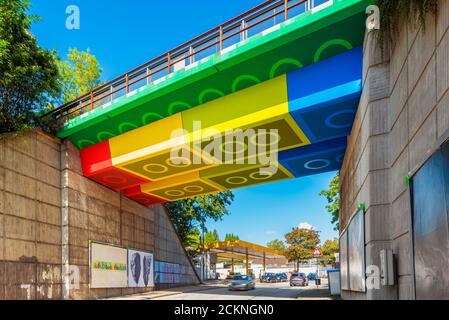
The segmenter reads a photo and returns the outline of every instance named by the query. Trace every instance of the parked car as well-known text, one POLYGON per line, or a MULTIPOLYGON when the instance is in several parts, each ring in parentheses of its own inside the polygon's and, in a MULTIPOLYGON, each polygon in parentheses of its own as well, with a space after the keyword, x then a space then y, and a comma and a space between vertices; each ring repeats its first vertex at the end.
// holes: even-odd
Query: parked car
POLYGON ((268 273, 266 272, 261 278, 261 282, 267 283, 271 283, 276 282, 276 275, 273 273, 268 273))
POLYGON ((228 290, 246 290, 244 291, 250 290, 254 290, 255 288, 255 281, 253 277, 249 275, 237 275, 239 276, 234 276, 229 282, 228 286, 228 290))
POLYGON ((307 275, 307 279, 310 281, 313 281, 317 279, 318 277, 316 273, 310 273, 307 275))
POLYGON ((242 274, 240 273, 235 273, 229 272, 225 279, 223 280, 223 284, 226 284, 236 276, 240 276, 242 274))
POLYGON ((292 273, 291 277, 290 278, 290 286, 308 286, 308 280, 305 274, 303 273, 292 273))
POLYGON ((288 278, 287 274, 283 273, 278 273, 275 275, 276 281, 277 282, 288 282, 288 278))

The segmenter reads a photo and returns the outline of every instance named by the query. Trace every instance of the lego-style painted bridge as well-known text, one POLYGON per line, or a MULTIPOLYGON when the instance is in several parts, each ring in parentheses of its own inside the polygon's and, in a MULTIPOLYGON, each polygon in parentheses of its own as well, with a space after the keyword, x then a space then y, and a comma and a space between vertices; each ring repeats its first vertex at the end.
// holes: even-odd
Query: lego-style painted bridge
POLYGON ((320 173, 339 169, 345 152, 347 136, 351 128, 362 90, 362 46, 365 29, 365 10, 370 1, 360 0, 307 1, 303 0, 269 0, 241 15, 55 110, 49 114, 60 121, 61 127, 58 136, 72 141, 81 151, 84 175, 112 189, 124 191, 127 196, 147 206, 209 193, 320 173), (236 139, 238 134, 243 134, 243 140, 236 139))

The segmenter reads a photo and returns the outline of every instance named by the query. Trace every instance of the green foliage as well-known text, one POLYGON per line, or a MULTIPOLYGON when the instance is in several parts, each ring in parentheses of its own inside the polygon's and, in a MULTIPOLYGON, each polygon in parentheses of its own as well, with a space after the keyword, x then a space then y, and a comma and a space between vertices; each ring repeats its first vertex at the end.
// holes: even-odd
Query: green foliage
MULTIPOLYGON (((100 78, 102 73, 102 69, 98 61, 95 56, 91 54, 90 49, 84 51, 80 51, 76 48, 70 49, 65 61, 57 60, 57 64, 59 76, 58 78, 59 94, 51 102, 47 107, 47 111, 71 101, 89 92, 101 84, 100 78)), ((53 132, 57 130, 61 124, 56 122, 50 117, 40 119, 40 125, 45 131, 53 132)), ((75 112, 65 118, 65 120, 79 116, 80 112, 75 112)))
POLYGON ((411 23, 416 26, 425 26, 426 15, 429 13, 436 14, 438 10, 438 0, 376 0, 376 4, 379 8, 380 12, 380 30, 378 30, 378 43, 383 53, 385 42, 392 42, 398 33, 401 26, 405 23, 411 23))
POLYGON ((267 247, 273 249, 277 250, 281 252, 283 252, 287 249, 286 248, 284 241, 277 239, 276 239, 269 242, 268 241, 267 247))
POLYGON ((206 221, 209 219, 216 221, 221 220, 224 216, 229 214, 227 207, 231 204, 234 199, 234 194, 230 191, 225 191, 219 193, 201 196, 165 204, 175 228, 185 247, 192 247, 195 245, 196 237, 193 237, 194 241, 192 241, 192 234, 196 234, 196 230, 205 228, 206 221))
POLYGON ((39 17, 27 15, 30 4, 28 0, 0 0, 0 133, 25 130, 35 125, 37 121, 36 113, 41 112, 53 96, 57 96, 59 90, 57 60, 54 53, 39 47, 37 41, 29 30, 31 26, 39 17))
POLYGON ((331 214, 331 223, 335 225, 334 230, 339 231, 339 218, 340 204, 339 181, 339 175, 337 174, 331 181, 329 185, 329 189, 321 191, 319 195, 325 196, 329 204, 326 207, 327 211, 331 214))
POLYGON ((218 231, 214 229, 213 231, 209 231, 205 233, 204 239, 204 243, 206 244, 210 244, 215 242, 219 242, 220 241, 218 231))
POLYGON ((321 248, 324 260, 325 263, 328 264, 335 265, 335 260, 336 262, 335 256, 334 254, 339 252, 339 243, 338 239, 335 239, 331 240, 326 240, 321 248))
POLYGON ((290 261, 296 261, 298 265, 299 262, 313 258, 313 252, 320 242, 319 232, 312 229, 295 228, 290 232, 285 235, 286 242, 288 246, 284 252, 286 258, 290 261))
POLYGON ((80 51, 76 48, 70 49, 67 56, 67 60, 58 62, 58 68, 60 76, 59 83, 61 90, 61 95, 58 101, 60 105, 71 101, 89 92, 101 84, 100 78, 102 73, 102 69, 98 61, 95 56, 91 54, 90 49, 86 51, 80 51))
POLYGON ((184 244, 188 251, 199 252, 201 247, 201 234, 199 229, 197 228, 193 228, 189 234, 186 237, 184 244))
POLYGON ((235 241, 240 240, 239 236, 235 234, 231 233, 227 233, 225 236, 225 241, 235 241))

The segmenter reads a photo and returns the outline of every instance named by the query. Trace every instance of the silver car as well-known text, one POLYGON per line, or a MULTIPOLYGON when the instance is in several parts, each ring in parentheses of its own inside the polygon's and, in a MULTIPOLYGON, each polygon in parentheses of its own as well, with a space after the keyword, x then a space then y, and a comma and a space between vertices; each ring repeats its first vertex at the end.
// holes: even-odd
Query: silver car
POLYGON ((250 290, 254 290, 255 288, 255 281, 253 277, 252 276, 244 275, 237 275, 230 280, 228 286, 228 290, 243 290, 245 291, 250 290))
POLYGON ((303 273, 292 273, 291 277, 290 278, 290 285, 291 287, 296 286, 308 286, 308 280, 305 274, 303 273))

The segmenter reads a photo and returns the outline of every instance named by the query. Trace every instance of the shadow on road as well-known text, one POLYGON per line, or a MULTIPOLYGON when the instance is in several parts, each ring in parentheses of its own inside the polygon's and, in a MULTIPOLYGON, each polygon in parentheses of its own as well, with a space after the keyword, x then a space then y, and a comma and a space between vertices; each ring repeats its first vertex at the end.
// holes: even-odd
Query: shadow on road
POLYGON ((165 297, 165 299, 176 299, 180 297, 185 298, 194 297, 200 299, 203 294, 205 299, 223 297, 223 299, 231 298, 248 299, 288 299, 331 299, 327 285, 323 285, 318 287, 311 285, 307 287, 291 287, 287 284, 265 284, 261 285, 261 284, 256 285, 256 289, 247 291, 229 291, 225 285, 210 285, 204 286, 201 290, 193 291, 184 291, 178 295, 165 297))

